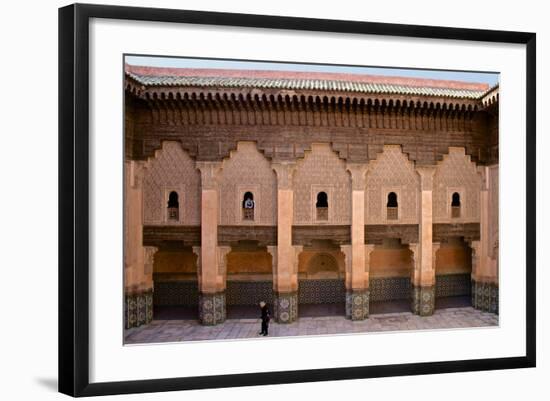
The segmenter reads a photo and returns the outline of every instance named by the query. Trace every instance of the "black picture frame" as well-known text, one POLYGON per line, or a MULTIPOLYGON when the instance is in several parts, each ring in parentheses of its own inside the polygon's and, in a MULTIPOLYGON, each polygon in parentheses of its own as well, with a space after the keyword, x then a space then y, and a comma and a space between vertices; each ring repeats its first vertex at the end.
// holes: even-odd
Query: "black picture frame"
POLYGON ((536 252, 536 169, 536 33, 409 25, 243 14, 80 4, 59 8, 59 292, 59 391, 72 396, 87 396, 227 387, 366 378, 535 367, 536 362, 536 252), (344 33, 524 44, 526 49, 526 220, 526 352, 524 356, 514 357, 389 365, 255 373, 95 383, 89 382, 89 265, 89 135, 89 83, 88 79, 89 45, 89 23, 91 18, 182 23, 344 33))

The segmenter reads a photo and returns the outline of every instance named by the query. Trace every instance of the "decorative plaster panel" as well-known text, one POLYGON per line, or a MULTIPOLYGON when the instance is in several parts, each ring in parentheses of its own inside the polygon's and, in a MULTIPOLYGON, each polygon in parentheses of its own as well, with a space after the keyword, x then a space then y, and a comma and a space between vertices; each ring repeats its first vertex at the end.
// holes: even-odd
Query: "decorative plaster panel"
POLYGON ((327 224, 351 224, 351 180, 350 175, 346 170, 345 162, 339 158, 332 150, 329 144, 313 144, 311 151, 306 152, 304 159, 300 160, 297 164, 293 179, 294 195, 294 224, 320 224, 314 220, 316 210, 315 206, 317 193, 323 191, 327 193, 329 211, 327 224))
POLYGON ((220 220, 222 225, 252 225, 256 224, 267 225, 276 225, 277 211, 277 182, 276 175, 267 159, 258 151, 255 142, 238 142, 236 150, 231 152, 230 158, 223 161, 221 171, 219 175, 220 191, 220 220), (255 204, 253 221, 242 220, 242 204, 244 193, 248 191, 252 192, 255 204))
POLYGON ((196 170, 194 161, 182 148, 178 142, 165 141, 160 150, 156 151, 155 157, 148 161, 144 177, 144 223, 151 225, 166 224, 167 190, 178 190, 179 206, 179 224, 192 225, 200 225, 200 172, 196 170))
POLYGON ((438 163, 434 176, 433 201, 433 215, 434 223, 467 222, 479 222, 480 216, 480 190, 481 178, 477 172, 475 163, 472 162, 470 156, 465 154, 465 148, 450 147, 448 154, 443 157, 443 161, 438 163), (461 213, 459 218, 451 218, 451 210, 450 206, 452 191, 459 192, 461 199, 461 213))
POLYGON ((369 164, 366 181, 366 199, 365 206, 366 220, 368 224, 416 224, 418 220, 418 202, 419 178, 414 169, 414 165, 402 151, 400 145, 385 145, 381 154, 369 164), (390 192, 395 192, 398 197, 398 220, 387 220, 387 197, 390 192))

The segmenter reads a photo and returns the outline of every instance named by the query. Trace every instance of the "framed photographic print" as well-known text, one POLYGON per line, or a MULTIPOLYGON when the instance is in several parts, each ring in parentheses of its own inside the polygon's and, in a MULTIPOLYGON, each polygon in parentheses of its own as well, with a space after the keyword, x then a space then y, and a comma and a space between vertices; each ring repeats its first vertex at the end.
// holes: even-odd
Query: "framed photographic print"
POLYGON ((77 4, 59 9, 59 203, 59 391, 74 396, 85 396, 528 367, 535 365, 535 34, 531 33, 238 14, 77 4))

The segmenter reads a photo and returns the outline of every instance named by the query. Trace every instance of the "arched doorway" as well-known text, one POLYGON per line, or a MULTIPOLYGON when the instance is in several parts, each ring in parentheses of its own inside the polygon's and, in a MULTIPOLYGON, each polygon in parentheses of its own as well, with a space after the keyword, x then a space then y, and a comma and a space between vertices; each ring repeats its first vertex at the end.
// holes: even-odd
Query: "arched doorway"
POLYGON ((272 256, 267 250, 267 246, 262 246, 256 241, 240 241, 231 245, 231 251, 226 255, 227 261, 226 302, 227 318, 233 319, 240 318, 254 318, 258 317, 260 300, 266 302, 273 311, 273 283, 272 256))
POLYGON ((197 276, 197 256, 190 247, 182 246, 180 242, 165 241, 160 247, 154 258, 153 273, 154 288, 153 297, 153 303, 155 319, 164 320, 198 319, 199 290, 197 276))
POLYGON ((375 246, 374 250, 370 254, 369 280, 370 298, 370 314, 401 312, 406 312, 410 311, 411 285, 411 276, 413 269, 412 253, 407 244, 402 244, 400 238, 391 238, 383 240, 381 244, 375 246))
POLYGON ((345 315, 345 285, 344 256, 339 247, 328 241, 314 241, 312 245, 305 247, 299 257, 298 301, 300 317, 305 317, 339 315, 345 315))
POLYGON ((436 279, 436 285, 435 294, 436 298, 435 309, 441 309, 457 307, 471 306, 471 284, 472 262, 472 250, 462 238, 458 237, 451 237, 442 242, 436 253, 435 269, 436 279))

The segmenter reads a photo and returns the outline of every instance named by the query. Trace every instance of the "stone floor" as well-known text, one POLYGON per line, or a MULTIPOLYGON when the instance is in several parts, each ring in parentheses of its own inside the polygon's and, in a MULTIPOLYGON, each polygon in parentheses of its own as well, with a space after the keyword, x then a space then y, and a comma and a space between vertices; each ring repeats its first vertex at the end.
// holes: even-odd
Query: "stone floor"
MULTIPOLYGON (((272 321, 269 327, 269 336, 274 337, 302 336, 365 332, 397 331, 402 330, 424 330, 492 326, 498 326, 498 315, 479 311, 469 306, 439 309, 432 316, 422 317, 406 312, 372 314, 369 318, 363 321, 351 321, 342 316, 302 317, 296 322, 291 324, 278 324, 272 321)), ((197 320, 155 320, 149 325, 125 330, 125 344, 131 344, 209 340, 237 339, 259 337, 260 319, 254 318, 244 318, 240 319, 227 319, 222 325, 212 326, 201 326, 197 320)))

